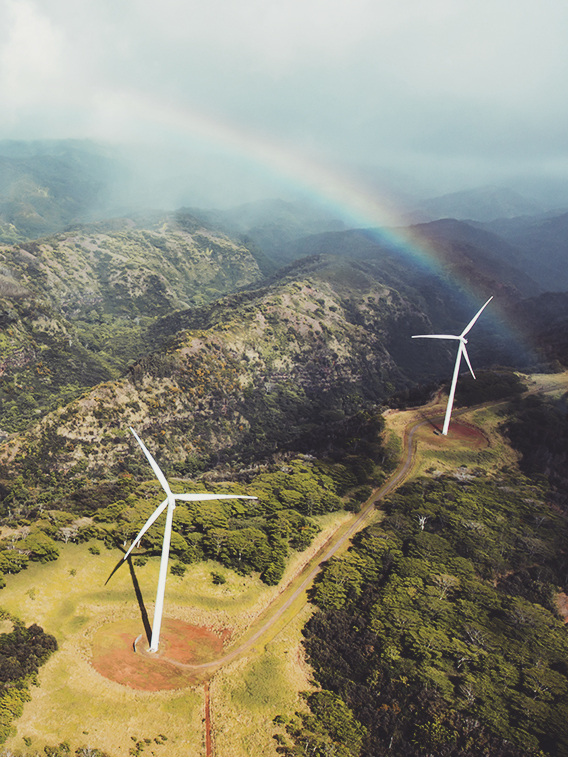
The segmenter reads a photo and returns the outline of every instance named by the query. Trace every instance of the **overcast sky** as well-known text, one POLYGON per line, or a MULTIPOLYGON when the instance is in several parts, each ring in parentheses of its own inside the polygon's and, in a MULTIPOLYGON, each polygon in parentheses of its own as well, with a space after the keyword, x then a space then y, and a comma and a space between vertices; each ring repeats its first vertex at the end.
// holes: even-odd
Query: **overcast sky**
POLYGON ((562 0, 242 0, 0 0, 0 139, 87 138, 142 145, 148 142, 176 154, 206 155, 219 162, 256 166, 260 183, 286 171, 287 155, 301 185, 303 162, 341 176, 354 172, 372 182, 395 186, 400 176, 405 189, 433 194, 486 184, 507 184, 517 177, 536 176, 568 180, 568 3, 562 0))

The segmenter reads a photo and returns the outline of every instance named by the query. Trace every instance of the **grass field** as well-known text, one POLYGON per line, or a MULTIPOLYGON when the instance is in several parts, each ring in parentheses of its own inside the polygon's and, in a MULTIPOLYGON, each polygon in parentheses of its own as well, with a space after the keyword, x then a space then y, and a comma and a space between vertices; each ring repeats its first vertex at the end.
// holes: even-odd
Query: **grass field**
MULTIPOLYGON (((203 687, 199 685, 178 690, 140 691, 105 678, 92 667, 93 644, 109 634, 136 626, 143 630, 142 613, 135 595, 133 579, 127 564, 122 565, 104 585, 123 554, 102 549, 100 555, 89 554, 88 545, 62 545, 60 559, 48 564, 31 564, 29 569, 7 578, 7 585, 0 594, 0 605, 29 624, 36 622, 58 639, 59 650, 39 672, 39 687, 32 687, 32 701, 25 706, 23 715, 15 724, 17 732, 5 745, 10 751, 42 752, 44 746, 68 741, 73 750, 82 746, 99 747, 114 757, 128 755, 136 743, 144 740, 143 755, 205 756, 203 687), (160 743, 160 733, 168 737, 164 744, 160 743)), ((249 757, 251 744, 260 738, 265 746, 257 753, 276 756, 272 719, 278 714, 290 715, 303 704, 298 692, 309 687, 309 676, 301 652, 301 629, 310 610, 296 604, 254 647, 215 674, 211 683, 211 709, 217 757, 249 757)), ((210 561, 189 567, 183 578, 169 575, 166 593, 165 616, 230 635, 226 648, 230 650, 302 565, 335 528, 350 517, 347 513, 336 513, 318 518, 323 531, 310 549, 292 556, 281 586, 267 587, 256 577, 243 577, 210 561), (213 585, 211 571, 223 572, 226 584, 213 585)), ((159 563, 157 557, 134 569, 145 609, 151 621, 159 563)))

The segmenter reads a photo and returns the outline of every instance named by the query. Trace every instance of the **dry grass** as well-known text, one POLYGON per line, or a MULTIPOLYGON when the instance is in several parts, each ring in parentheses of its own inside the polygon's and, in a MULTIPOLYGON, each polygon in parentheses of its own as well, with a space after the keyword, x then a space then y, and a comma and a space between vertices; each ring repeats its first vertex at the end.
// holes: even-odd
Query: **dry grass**
POLYGON ((10 578, 2 596, 2 605, 28 623, 37 622, 58 639, 60 649, 40 671, 38 688, 32 689, 32 701, 26 705, 23 715, 17 723, 18 734, 6 743, 7 749, 27 751, 22 737, 32 738, 31 749, 41 751, 44 745, 69 741, 73 749, 86 745, 101 748, 113 755, 128 755, 133 740, 152 739, 162 732, 169 737, 165 745, 151 744, 143 752, 149 754, 200 755, 203 699, 200 690, 147 693, 137 692, 103 678, 90 666, 90 639, 100 625, 114 619, 139 616, 128 569, 120 570, 106 588, 104 583, 119 556, 115 552, 94 556, 89 554, 85 546, 66 545, 58 561, 45 565, 34 565, 27 571, 10 578), (25 591, 34 587, 33 598, 25 591))
MULTIPOLYGON (((145 748, 143 755, 198 757, 205 753, 203 726, 203 688, 142 693, 103 678, 90 664, 94 636, 105 624, 141 616, 128 566, 122 564, 105 587, 105 582, 122 556, 117 550, 103 550, 98 557, 89 553, 86 545, 69 544, 62 547, 59 560, 43 565, 33 563, 27 571, 7 578, 7 586, 2 590, 1 605, 28 624, 35 622, 57 637, 60 649, 39 672, 39 687, 32 689, 32 698, 17 723, 17 734, 9 739, 5 747, 13 751, 42 751, 44 745, 68 741, 73 750, 83 745, 101 748, 114 757, 128 755, 134 740, 153 739, 161 733, 169 737, 164 746, 153 742, 145 748), (24 744, 24 737, 33 740, 29 748, 24 744)), ((300 631, 309 611, 301 602, 295 604, 273 630, 267 633, 245 657, 217 673, 212 685, 214 727, 222 734, 240 733, 241 742, 248 744, 261 724, 272 749, 271 733, 266 732, 279 704, 288 712, 299 702, 298 691, 307 687, 307 672, 299 653, 300 631), (270 682, 263 690, 271 692, 274 683, 279 691, 277 698, 259 707, 256 715, 245 712, 248 691, 256 691, 255 680, 270 682), (246 672, 245 679, 252 681, 250 689, 241 689, 241 676, 231 677, 233 666, 246 672), (233 703, 226 710, 215 703, 218 690, 233 703), (244 718, 252 729, 247 736, 247 725, 235 727, 244 718), (281 653, 284 661, 280 667, 276 659, 281 653)), ((310 550, 293 555, 281 586, 267 587, 256 577, 242 577, 210 561, 190 566, 184 577, 168 576, 165 614, 193 624, 232 632, 230 647, 235 644, 337 527, 349 519, 349 513, 336 513, 318 518, 323 530, 310 550), (211 570, 223 571, 228 582, 218 586, 212 583, 211 570)), ((151 558, 145 566, 135 568, 136 578, 151 621, 159 562, 151 558)), ((230 751, 217 751, 217 757, 234 757, 230 751)))
POLYGON ((225 667, 216 675, 211 684, 211 712, 216 757, 249 757, 256 754, 265 757, 277 757, 276 743, 272 737, 274 733, 282 730, 272 723, 276 715, 291 717, 298 709, 305 709, 305 704, 299 695, 301 691, 312 689, 310 669, 305 660, 300 642, 302 629, 313 611, 309 606, 304 606, 302 610, 292 618, 277 636, 264 647, 252 649, 247 656, 241 657, 225 667))

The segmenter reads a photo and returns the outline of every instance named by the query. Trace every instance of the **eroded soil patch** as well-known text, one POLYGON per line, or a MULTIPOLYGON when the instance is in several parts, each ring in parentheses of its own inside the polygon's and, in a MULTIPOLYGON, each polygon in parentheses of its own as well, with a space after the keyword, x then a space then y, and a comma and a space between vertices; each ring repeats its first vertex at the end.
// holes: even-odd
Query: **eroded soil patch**
POLYGON ((483 449, 489 447, 489 440, 482 430, 472 425, 457 421, 452 419, 447 436, 442 436, 441 431, 442 425, 433 421, 420 430, 419 434, 419 438, 428 443, 429 446, 447 448, 453 443, 459 443, 459 446, 474 450, 483 449))
POLYGON ((223 648, 223 638, 209 629, 188 624, 183 621, 165 618, 162 624, 159 651, 155 654, 144 653, 147 643, 142 622, 136 619, 127 619, 106 624, 99 628, 93 640, 91 664, 103 677, 137 690, 152 691, 178 689, 194 685, 204 678, 204 673, 183 668, 175 664, 188 665, 197 665, 214 660, 221 656, 223 648), (134 640, 144 634, 137 646, 141 651, 137 653, 134 649, 134 640))

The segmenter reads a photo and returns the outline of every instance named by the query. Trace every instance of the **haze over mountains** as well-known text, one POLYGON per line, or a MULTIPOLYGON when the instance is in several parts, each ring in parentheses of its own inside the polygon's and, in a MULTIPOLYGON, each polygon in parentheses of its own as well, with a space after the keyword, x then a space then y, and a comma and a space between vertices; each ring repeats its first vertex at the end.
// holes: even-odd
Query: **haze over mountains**
MULTIPOLYGON (((268 200, 227 210, 182 209, 175 212, 141 211, 110 220, 89 220, 107 210, 117 163, 96 145, 63 142, 46 144, 4 143, 0 152, 4 165, 0 215, 5 243, 1 246, 2 366, 0 429, 14 432, 101 382, 118 382, 112 411, 124 429, 131 422, 161 425, 185 414, 183 435, 199 427, 209 456, 227 459, 265 436, 264 450, 278 444, 308 444, 309 429, 318 423, 333 423, 386 400, 393 392, 447 375, 452 359, 448 345, 419 345, 409 340, 412 333, 451 332, 456 323, 467 323, 476 300, 496 295, 492 313, 479 328, 470 352, 477 367, 501 364, 522 367, 565 356, 562 344, 548 332, 551 319, 564 317, 564 294, 556 296, 546 322, 523 315, 535 311, 530 299, 548 290, 568 291, 566 259, 566 215, 507 217, 485 223, 447 219, 413 225, 409 230, 351 229, 326 209, 295 201, 268 200), (212 367, 217 358, 231 372, 212 393, 198 382, 185 361, 188 354, 212 367), (298 419, 283 442, 280 426, 291 408, 298 419), (204 393, 197 416, 187 393, 190 387, 204 393), (267 408, 283 421, 265 424, 267 408), (261 408, 249 397, 264 397, 261 408), (152 402, 162 409, 156 418, 152 402), (523 328, 515 335, 512 322, 523 328), (126 407, 142 408, 133 415, 126 407)), ((495 212, 536 209, 513 192, 481 191, 432 200, 429 209, 458 208, 482 217, 493 200, 495 212)), ((84 429, 89 449, 99 449, 96 431, 84 429)), ((76 427, 86 406, 74 403, 72 427, 76 427)), ((65 437, 64 423, 57 421, 58 432, 65 437)))

